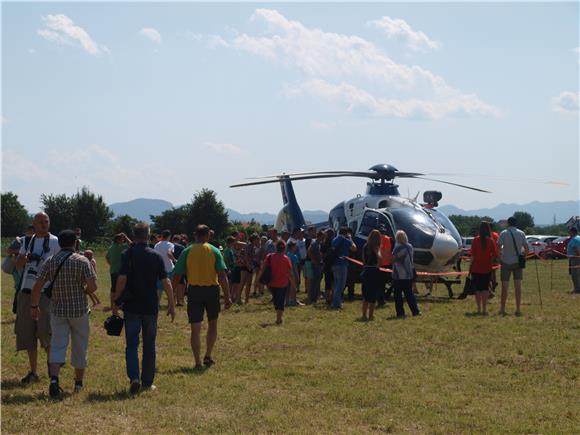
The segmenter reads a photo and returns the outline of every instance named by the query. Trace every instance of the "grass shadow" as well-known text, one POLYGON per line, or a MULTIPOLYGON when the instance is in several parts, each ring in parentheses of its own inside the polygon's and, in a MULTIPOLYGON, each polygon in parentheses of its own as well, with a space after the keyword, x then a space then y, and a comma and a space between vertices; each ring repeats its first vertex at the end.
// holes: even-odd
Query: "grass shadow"
POLYGON ((419 302, 422 304, 448 304, 452 302, 454 300, 447 297, 443 297, 423 296, 416 296, 417 302, 419 302))
POLYGON ((38 401, 56 401, 64 399, 70 396, 70 393, 63 393, 60 399, 52 399, 44 392, 33 394, 18 394, 2 396, 2 405, 23 405, 38 401))
POLYGON ((14 389, 23 387, 23 386, 20 381, 21 380, 13 379, 9 379, 5 380, 2 380, 1 383, 0 389, 3 391, 12 390, 14 389))
POLYGON ((392 315, 386 318, 387 321, 391 321, 395 320, 396 321, 405 320, 406 318, 406 316, 402 316, 392 315))
POLYGON ((208 367, 204 366, 200 368, 196 368, 191 366, 181 366, 183 367, 172 368, 174 369, 167 370, 160 372, 168 375, 175 374, 190 374, 198 376, 203 375, 208 369, 208 367))
POLYGON ((135 396, 130 394, 127 390, 122 390, 120 391, 116 391, 111 393, 107 393, 95 392, 89 393, 86 399, 87 402, 102 402, 117 401, 121 401, 134 398, 135 396))

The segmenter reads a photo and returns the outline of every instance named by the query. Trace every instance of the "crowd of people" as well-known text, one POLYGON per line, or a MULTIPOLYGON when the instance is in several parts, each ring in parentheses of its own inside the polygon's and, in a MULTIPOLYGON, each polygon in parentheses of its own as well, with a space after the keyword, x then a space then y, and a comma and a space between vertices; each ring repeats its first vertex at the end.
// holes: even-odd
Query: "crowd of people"
MULTIPOLYGON (((276 315, 275 324, 282 325, 285 308, 314 304, 322 300, 332 309, 341 310, 347 289, 347 298, 354 299, 354 284, 359 276, 362 283, 362 321, 373 321, 376 305, 382 306, 393 292, 396 317, 405 318, 404 300, 413 316, 421 315, 414 292, 417 275, 413 259, 413 247, 404 231, 397 231, 394 240, 374 229, 361 249, 356 246, 349 228, 318 230, 314 227, 279 233, 274 227, 264 234, 236 232, 228 235, 223 248, 215 239, 213 231, 207 225, 198 225, 191 244, 187 235, 176 235, 167 230, 152 236, 148 224, 140 223, 134 227, 132 239, 123 233, 115 235, 105 257, 110 271, 110 306, 114 317, 123 312, 126 345, 125 358, 130 393, 134 394, 145 389, 154 389, 157 324, 163 293, 167 299, 167 315, 174 321, 177 307, 186 304, 191 333, 190 341, 196 370, 214 365, 213 350, 217 339, 221 289, 225 310, 233 304, 247 304, 251 297, 270 296, 276 315), (205 351, 202 359, 201 332, 205 315, 208 323, 205 351), (142 341, 142 359, 139 365, 139 345, 142 341), (304 291, 304 301, 299 300, 300 290, 304 291)), ((82 391, 90 331, 88 299, 98 302, 95 254, 83 246, 80 229, 61 231, 57 237, 49 232, 49 216, 42 212, 35 214, 32 225, 7 249, 16 259, 14 273, 16 295, 14 300, 16 351, 27 351, 30 369, 21 382, 27 384, 38 381, 38 342, 48 355, 49 393, 51 397, 61 397, 59 371, 65 360, 70 338, 71 363, 75 370, 74 391, 82 391)), ((489 222, 481 222, 478 235, 473 241, 469 277, 474 291, 478 314, 487 315, 487 301, 497 282, 495 269, 500 265, 501 297, 499 314, 505 315, 510 277, 514 278, 516 315, 521 315, 522 270, 528 250, 525 236, 512 216, 508 221, 508 228, 498 234, 492 231, 489 222)), ((567 252, 572 259, 570 270, 575 291, 580 292, 580 261, 580 238, 572 227, 567 252)))

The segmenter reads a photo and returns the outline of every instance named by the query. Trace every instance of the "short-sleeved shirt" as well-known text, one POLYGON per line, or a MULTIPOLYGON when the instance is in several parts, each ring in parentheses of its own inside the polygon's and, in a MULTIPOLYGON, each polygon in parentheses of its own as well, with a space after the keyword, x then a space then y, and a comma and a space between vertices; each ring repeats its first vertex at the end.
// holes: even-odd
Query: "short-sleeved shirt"
POLYGON ((275 244, 276 242, 271 239, 268 239, 264 247, 266 256, 268 254, 272 254, 276 252, 276 248, 275 244))
POLYGON ((174 243, 174 249, 173 254, 176 259, 178 259, 181 254, 185 249, 185 246, 184 246, 180 244, 174 243))
POLYGON ((527 243, 524 232, 514 227, 510 227, 500 233, 498 244, 501 248, 501 261, 506 264, 518 264, 518 256, 523 254, 524 247, 527 243), (515 242, 516 246, 514 246, 514 238, 515 242))
POLYGON ((335 249, 337 257, 338 257, 334 264, 337 266, 348 266, 348 260, 341 257, 348 257, 350 254, 350 250, 352 245, 351 241, 342 235, 338 235, 333 239, 332 243, 332 247, 335 249))
POLYGON ((211 286, 219 284, 218 277, 218 272, 227 269, 220 250, 208 243, 195 243, 184 250, 177 263, 174 270, 174 274, 186 275, 189 286, 211 286))
POLYGON ((272 271, 272 277, 268 287, 279 288, 283 288, 289 286, 290 274, 292 269, 292 265, 290 260, 287 255, 281 254, 275 253, 277 254, 271 254, 266 257, 265 261, 269 263, 271 267, 272 271))
MULTIPOLYGON (((42 257, 38 263, 35 261, 29 261, 27 262, 23 271, 23 277, 20 289, 31 289, 37 279, 34 275, 38 273, 47 259, 56 254, 60 251, 60 247, 57 237, 49 233, 48 238, 48 244, 46 247, 45 238, 43 237, 33 237, 27 246, 23 243, 20 248, 19 255, 24 255, 28 253, 33 253, 42 257)), ((44 287, 45 288, 50 284, 47 282, 44 287)))
POLYGON ((54 279, 54 284, 52 289, 51 308, 51 312, 55 317, 70 318, 78 318, 84 316, 89 310, 86 294, 84 288, 87 279, 95 278, 95 272, 87 258, 77 253, 73 253, 70 257, 66 258, 71 252, 70 250, 62 250, 47 260, 41 269, 38 278, 50 282, 54 279), (62 265, 55 280, 54 277, 58 268, 62 262, 62 265))
POLYGON ((232 248, 227 247, 224 251, 223 256, 227 269, 233 269, 235 262, 234 256, 232 248))
POLYGON ((570 256, 576 256, 580 255, 576 250, 580 251, 580 236, 576 235, 576 236, 570 238, 567 245, 567 255, 570 256))
POLYGON ((174 244, 166 240, 162 240, 155 245, 154 249, 162 256, 165 266, 165 270, 168 274, 172 272, 174 268, 173 262, 171 260, 168 255, 169 252, 174 253, 174 244))
POLYGON ((297 268, 300 261, 300 259, 297 253, 294 253, 290 251, 287 251, 286 254, 287 256, 290 260, 293 268, 297 268))
POLYGON ((121 267, 121 256, 122 252, 128 248, 128 244, 124 243, 113 243, 109 248, 107 252, 106 257, 110 264, 110 273, 113 274, 118 273, 121 267))
POLYGON ((497 246, 492 237, 487 238, 485 246, 483 249, 481 237, 477 235, 474 239, 471 246, 471 272, 482 274, 488 273, 492 271, 493 262, 492 260, 497 257, 498 253, 497 250, 497 246))
POLYGON ((322 256, 320 243, 317 239, 313 239, 310 244, 308 251, 308 257, 311 262, 316 266, 319 266, 322 262, 322 256))
POLYGON ((149 247, 144 243, 137 243, 132 247, 123 252, 121 258, 121 267, 119 273, 127 276, 127 283, 124 291, 129 293, 129 297, 123 307, 124 311, 136 314, 147 315, 154 315, 158 314, 159 304, 159 298, 157 288, 158 281, 167 278, 164 262, 160 254, 153 249, 149 247))
POLYGON ((392 259, 392 241, 390 237, 386 235, 382 235, 381 238, 380 250, 381 258, 381 266, 390 266, 392 259))

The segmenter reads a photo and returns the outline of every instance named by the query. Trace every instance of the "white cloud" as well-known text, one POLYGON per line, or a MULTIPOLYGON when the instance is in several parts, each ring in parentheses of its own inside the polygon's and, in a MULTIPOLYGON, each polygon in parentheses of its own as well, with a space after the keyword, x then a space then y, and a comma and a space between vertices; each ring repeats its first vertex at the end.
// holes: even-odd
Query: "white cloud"
MULTIPOLYGON (((475 94, 465 94, 447 84, 443 78, 420 66, 397 63, 379 48, 370 42, 358 36, 340 34, 307 27, 297 21, 291 21, 275 10, 257 8, 251 19, 265 22, 268 30, 264 36, 253 36, 246 34, 239 34, 221 45, 254 54, 289 67, 297 68, 311 78, 298 87, 302 94, 309 92, 320 97, 331 98, 347 103, 351 112, 355 107, 376 115, 402 117, 420 116, 435 119, 457 114, 472 115, 499 115, 498 110, 483 102, 475 94), (364 81, 378 95, 372 95, 350 83, 364 81), (333 85, 330 80, 338 82, 333 85)), ((286 94, 296 94, 296 84, 286 89, 286 94)))
POLYGON ((441 44, 439 42, 432 40, 422 31, 415 31, 404 19, 394 19, 385 15, 381 19, 370 21, 367 24, 383 31, 389 38, 397 38, 403 40, 410 49, 417 51, 435 50, 440 48, 441 44))
POLYGON ((32 180, 37 181, 45 180, 49 179, 50 173, 49 171, 28 158, 18 153, 8 149, 4 149, 2 152, 2 175, 3 179, 26 181, 32 180))
POLYGON ((241 154, 241 148, 236 145, 229 143, 219 143, 205 142, 205 146, 215 153, 223 155, 237 155, 241 154))
POLYGON ((575 52, 578 58, 578 62, 580 63, 580 47, 577 47, 572 50, 574 52, 575 52))
POLYGON ((562 113, 572 113, 580 111, 580 92, 574 92, 564 91, 557 96, 552 98, 552 110, 562 113))
POLYGON ((48 15, 42 18, 46 27, 37 30, 38 34, 48 41, 66 45, 80 45, 81 48, 91 55, 98 55, 104 52, 107 53, 109 50, 105 46, 97 44, 84 29, 76 25, 70 18, 63 14, 58 14, 54 15, 48 15))
POLYGON ((8 123, 9 122, 7 118, 3 115, 0 115, 0 122, 1 120, 0 124, 3 125, 8 123))
POLYGON ((139 33, 142 36, 150 40, 156 44, 161 44, 162 40, 161 34, 155 29, 153 28, 142 28, 139 33))
POLYGON ((285 94, 289 96, 304 95, 314 95, 331 101, 345 104, 349 112, 378 116, 401 118, 439 119, 451 116, 463 116, 476 114, 489 115, 498 115, 496 109, 478 100, 476 96, 460 94, 441 100, 425 100, 413 98, 405 100, 376 97, 362 89, 347 83, 336 85, 320 79, 314 79, 295 85, 286 86, 285 94))

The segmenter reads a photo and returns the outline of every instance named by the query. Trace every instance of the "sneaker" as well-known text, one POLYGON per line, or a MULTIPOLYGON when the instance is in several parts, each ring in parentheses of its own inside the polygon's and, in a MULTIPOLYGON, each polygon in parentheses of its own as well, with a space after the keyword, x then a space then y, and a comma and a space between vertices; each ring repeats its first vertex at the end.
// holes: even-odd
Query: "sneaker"
POLYGON ((60 399, 62 395, 63 391, 60 387, 58 383, 59 382, 51 382, 49 386, 49 396, 54 399, 60 399))
POLYGON ((138 393, 140 390, 141 386, 139 381, 137 380, 132 380, 130 386, 129 393, 133 395, 138 393))
POLYGON ((157 387, 153 384, 152 384, 148 386, 143 386, 142 390, 145 391, 156 391, 157 389, 157 387))
POLYGON ((35 383, 39 381, 39 378, 37 374, 31 371, 25 376, 25 377, 21 379, 21 384, 26 385, 33 383, 35 383))

